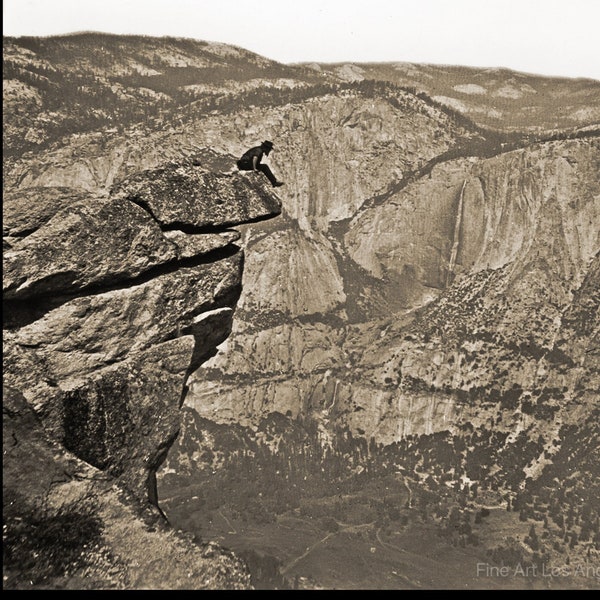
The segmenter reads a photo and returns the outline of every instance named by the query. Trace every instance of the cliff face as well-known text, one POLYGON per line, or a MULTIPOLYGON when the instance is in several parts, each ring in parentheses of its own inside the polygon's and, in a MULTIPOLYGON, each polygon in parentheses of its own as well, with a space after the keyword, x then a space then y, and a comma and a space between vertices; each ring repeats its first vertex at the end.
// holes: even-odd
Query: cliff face
MULTIPOLYGON (((119 488, 131 498, 112 507, 103 500, 104 543, 121 566, 120 575, 130 581, 138 575, 145 586, 143 571, 149 564, 137 551, 130 554, 123 539, 115 534, 121 514, 113 518, 110 510, 143 514, 157 501, 155 474, 179 430, 179 409, 185 397, 187 378, 230 333, 233 313, 241 290, 243 251, 236 243, 240 234, 228 227, 279 215, 281 201, 264 187, 262 177, 218 173, 187 163, 140 173, 99 196, 58 188, 36 188, 7 195, 4 207, 4 386, 13 404, 7 403, 9 449, 5 453, 4 492, 25 495, 30 505, 65 502, 70 494, 77 500, 79 492, 66 482, 38 478, 39 467, 18 475, 18 462, 27 448, 44 453, 43 464, 50 462, 50 447, 56 448, 58 463, 70 464, 67 477, 74 480, 83 469, 86 495, 102 496, 110 487, 113 501, 119 488), (41 439, 26 433, 23 418, 33 423, 41 439)), ((178 581, 181 573, 178 569, 156 587, 200 587, 202 574, 193 568, 195 580, 178 581)), ((233 576, 227 585, 247 585, 242 567, 229 557, 222 565, 233 576)), ((113 581, 106 572, 92 570, 90 576, 106 577, 101 586, 119 587, 124 581, 113 581)), ((186 542, 163 540, 174 548, 180 543, 202 560, 201 551, 186 542)))
MULTIPOLYGON (((539 375, 553 351, 565 312, 569 310, 600 246, 597 224, 600 217, 599 146, 597 139, 551 142, 505 153, 489 159, 469 158, 440 163, 427 175, 378 201, 365 202, 352 218, 319 245, 337 259, 327 285, 337 280, 342 291, 334 305, 324 302, 330 295, 313 294, 315 280, 298 254, 279 278, 267 275, 283 264, 269 257, 299 244, 280 244, 272 234, 256 240, 246 271, 252 294, 242 296, 233 339, 191 379, 188 404, 209 419, 251 423, 272 411, 316 416, 350 426, 353 431, 388 443, 404 436, 450 429, 466 421, 484 422, 493 416, 505 394, 528 397, 540 386, 539 375), (404 297, 405 312, 439 296, 415 322, 415 314, 355 323, 349 322, 352 306, 371 280, 404 297), (287 324, 281 312, 287 303, 287 324), (287 291, 288 303, 279 300, 287 291)), ((574 380, 567 386, 572 397, 579 384, 574 380)))
POLYGON ((486 269, 498 269, 512 263, 513 279, 520 279, 526 264, 536 260, 559 261, 557 275, 578 285, 592 256, 598 248, 598 236, 595 226, 598 216, 598 142, 593 140, 545 143, 484 160, 474 159, 444 163, 434 168, 430 176, 413 184, 381 205, 363 210, 350 223, 344 241, 350 257, 374 276, 381 277, 386 273, 412 273, 415 279, 428 287, 443 288, 460 272, 476 272, 486 269))

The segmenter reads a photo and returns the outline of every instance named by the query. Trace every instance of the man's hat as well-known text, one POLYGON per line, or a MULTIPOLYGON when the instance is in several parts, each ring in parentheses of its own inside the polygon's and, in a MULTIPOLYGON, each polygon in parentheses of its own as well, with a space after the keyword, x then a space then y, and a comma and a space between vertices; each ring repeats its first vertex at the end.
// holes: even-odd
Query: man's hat
POLYGON ((270 141, 263 141, 261 145, 264 148, 271 150, 273 147, 273 143, 270 141))

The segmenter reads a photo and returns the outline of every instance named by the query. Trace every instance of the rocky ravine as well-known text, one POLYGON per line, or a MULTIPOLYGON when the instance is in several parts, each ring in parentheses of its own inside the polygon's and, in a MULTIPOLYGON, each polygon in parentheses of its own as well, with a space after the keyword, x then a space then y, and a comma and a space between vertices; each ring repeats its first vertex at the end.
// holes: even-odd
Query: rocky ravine
MULTIPOLYGON (((263 186, 263 176, 220 174, 185 162, 138 174, 100 195, 64 188, 13 190, 5 196, 3 219, 4 249, 4 416, 5 586, 125 588, 161 588, 246 587, 250 579, 238 559, 215 547, 201 548, 166 528, 158 516, 155 474, 179 430, 179 409, 185 397, 187 378, 230 333, 233 313, 241 290, 244 255, 236 243, 240 234, 229 227, 280 215, 280 200, 263 186), (18 557, 29 527, 33 542, 42 540, 41 530, 65 515, 75 529, 86 507, 100 535, 80 550, 76 565, 63 565, 29 574, 18 557)), ((34 570, 47 558, 41 548, 34 570)))
POLYGON ((328 279, 323 293, 313 294, 315 277, 307 260, 301 260, 301 244, 291 242, 295 230, 255 237, 247 246, 251 249, 245 276, 253 283, 241 299, 234 334, 192 380, 187 403, 205 417, 219 421, 253 423, 272 410, 332 417, 356 431, 387 443, 408 434, 430 433, 473 418, 478 408, 486 421, 485 399, 508 393, 513 387, 535 389, 537 376, 557 338, 563 316, 583 282, 600 247, 597 224, 600 219, 599 140, 591 139, 549 142, 483 159, 473 157, 440 163, 427 175, 379 201, 366 202, 344 226, 332 228, 328 237, 313 233, 311 243, 328 252, 334 265, 337 251, 349 258, 328 279), (414 314, 346 323, 357 293, 364 294, 374 279, 392 295, 403 297, 405 313, 448 291, 429 307, 424 315, 444 315, 449 303, 454 307, 447 316, 423 317, 419 322, 419 336, 406 330, 414 314), (464 395, 478 392, 479 401, 470 400, 473 411, 465 408, 464 395), (273 260, 274 254, 287 251, 290 262, 273 260))

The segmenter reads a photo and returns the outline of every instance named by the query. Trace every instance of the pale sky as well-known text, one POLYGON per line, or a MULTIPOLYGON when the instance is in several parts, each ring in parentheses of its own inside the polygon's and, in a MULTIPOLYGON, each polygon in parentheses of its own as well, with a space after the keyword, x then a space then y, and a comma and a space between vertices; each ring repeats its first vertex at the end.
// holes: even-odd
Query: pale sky
POLYGON ((506 68, 537 74, 600 79, 600 0, 3 0, 3 35, 8 36, 42 36, 83 31, 182 37, 233 44, 280 62, 385 62, 394 61, 506 68))

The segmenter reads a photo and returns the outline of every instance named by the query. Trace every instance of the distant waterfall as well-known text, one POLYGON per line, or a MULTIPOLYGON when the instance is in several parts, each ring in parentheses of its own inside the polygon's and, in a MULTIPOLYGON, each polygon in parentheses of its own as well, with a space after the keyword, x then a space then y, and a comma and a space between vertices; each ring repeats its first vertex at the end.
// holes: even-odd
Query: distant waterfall
POLYGON ((453 237, 453 242, 446 277, 446 283, 445 281, 446 288, 451 282, 451 276, 453 275, 458 251, 460 236, 460 231, 462 220, 464 193, 467 181, 468 180, 464 179, 459 198, 459 199, 453 237))

